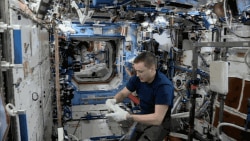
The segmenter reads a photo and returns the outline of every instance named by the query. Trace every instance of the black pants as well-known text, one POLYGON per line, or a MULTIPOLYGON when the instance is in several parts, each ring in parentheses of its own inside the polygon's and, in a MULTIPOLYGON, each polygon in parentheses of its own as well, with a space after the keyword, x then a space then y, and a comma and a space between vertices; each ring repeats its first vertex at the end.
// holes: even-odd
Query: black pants
POLYGON ((131 127, 128 133, 125 135, 123 140, 121 141, 162 141, 165 137, 169 135, 170 130, 169 128, 163 127, 163 125, 156 126, 152 125, 146 125, 138 123, 134 123, 131 127))

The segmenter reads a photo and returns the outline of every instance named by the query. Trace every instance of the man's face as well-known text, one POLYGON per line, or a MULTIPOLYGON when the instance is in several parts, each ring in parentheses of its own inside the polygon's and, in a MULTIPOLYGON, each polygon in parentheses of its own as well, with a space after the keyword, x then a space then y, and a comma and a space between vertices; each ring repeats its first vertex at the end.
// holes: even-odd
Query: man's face
POLYGON ((153 68, 149 68, 145 67, 144 62, 138 62, 140 63, 136 63, 132 66, 134 66, 134 69, 138 78, 139 78, 141 82, 144 82, 151 83, 154 78, 153 79, 153 74, 152 72, 153 68))

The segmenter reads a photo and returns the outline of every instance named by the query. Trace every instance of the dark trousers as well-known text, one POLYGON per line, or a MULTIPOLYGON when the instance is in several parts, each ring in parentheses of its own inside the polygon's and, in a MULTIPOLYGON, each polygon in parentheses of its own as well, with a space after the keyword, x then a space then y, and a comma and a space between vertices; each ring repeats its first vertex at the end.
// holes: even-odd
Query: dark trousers
POLYGON ((121 140, 124 141, 163 141, 166 136, 168 136, 170 131, 169 128, 165 128, 161 125, 157 126, 151 125, 146 125, 135 122, 131 127, 129 131, 124 137, 125 138, 121 140))

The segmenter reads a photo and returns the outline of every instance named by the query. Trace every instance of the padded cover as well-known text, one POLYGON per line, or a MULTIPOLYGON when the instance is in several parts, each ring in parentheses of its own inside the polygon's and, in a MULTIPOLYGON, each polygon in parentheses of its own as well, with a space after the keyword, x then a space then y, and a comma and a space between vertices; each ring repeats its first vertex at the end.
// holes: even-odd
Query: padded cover
POLYGON ((220 61, 212 61, 210 65, 210 87, 211 91, 217 92, 221 94, 225 94, 225 96, 228 92, 228 62, 220 61))

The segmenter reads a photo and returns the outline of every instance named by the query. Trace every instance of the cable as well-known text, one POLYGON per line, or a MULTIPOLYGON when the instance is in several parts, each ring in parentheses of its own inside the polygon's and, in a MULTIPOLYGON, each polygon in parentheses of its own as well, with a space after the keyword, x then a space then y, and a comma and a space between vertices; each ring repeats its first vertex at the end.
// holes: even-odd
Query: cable
POLYGON ((186 74, 185 73, 181 73, 176 75, 175 75, 173 79, 174 86, 177 91, 183 90, 185 87, 186 77, 185 79, 186 74))
POLYGON ((244 57, 244 61, 248 67, 249 69, 250 67, 250 61, 248 64, 247 59, 249 53, 250 56, 250 49, 248 49, 244 57))
POLYGON ((75 134, 79 126, 81 120, 80 118, 75 129, 73 133, 73 136, 75 134))
POLYGON ((75 141, 79 141, 79 139, 75 136, 72 134, 68 134, 68 136, 73 138, 75 141))
POLYGON ((236 36, 240 38, 250 38, 250 36, 241 36, 237 34, 233 31, 230 29, 229 29, 231 33, 232 33, 236 36))
POLYGON ((220 128, 223 126, 229 126, 234 127, 241 130, 248 132, 250 132, 250 131, 248 128, 247 130, 244 128, 234 124, 230 123, 222 122, 223 123, 219 123, 219 125, 217 127, 217 132, 219 139, 223 141, 222 138, 222 136, 220 134, 220 128))
MULTIPOLYGON (((236 36, 240 38, 250 38, 250 36, 241 36, 237 34, 233 31, 232 32, 231 26, 231 22, 229 23, 227 16, 227 14, 226 9, 227 11, 226 6, 226 0, 224 0, 223 4, 224 14, 227 26, 229 27, 229 31, 236 36)), ((231 17, 230 20, 232 20, 232 16, 229 17, 231 17)))

